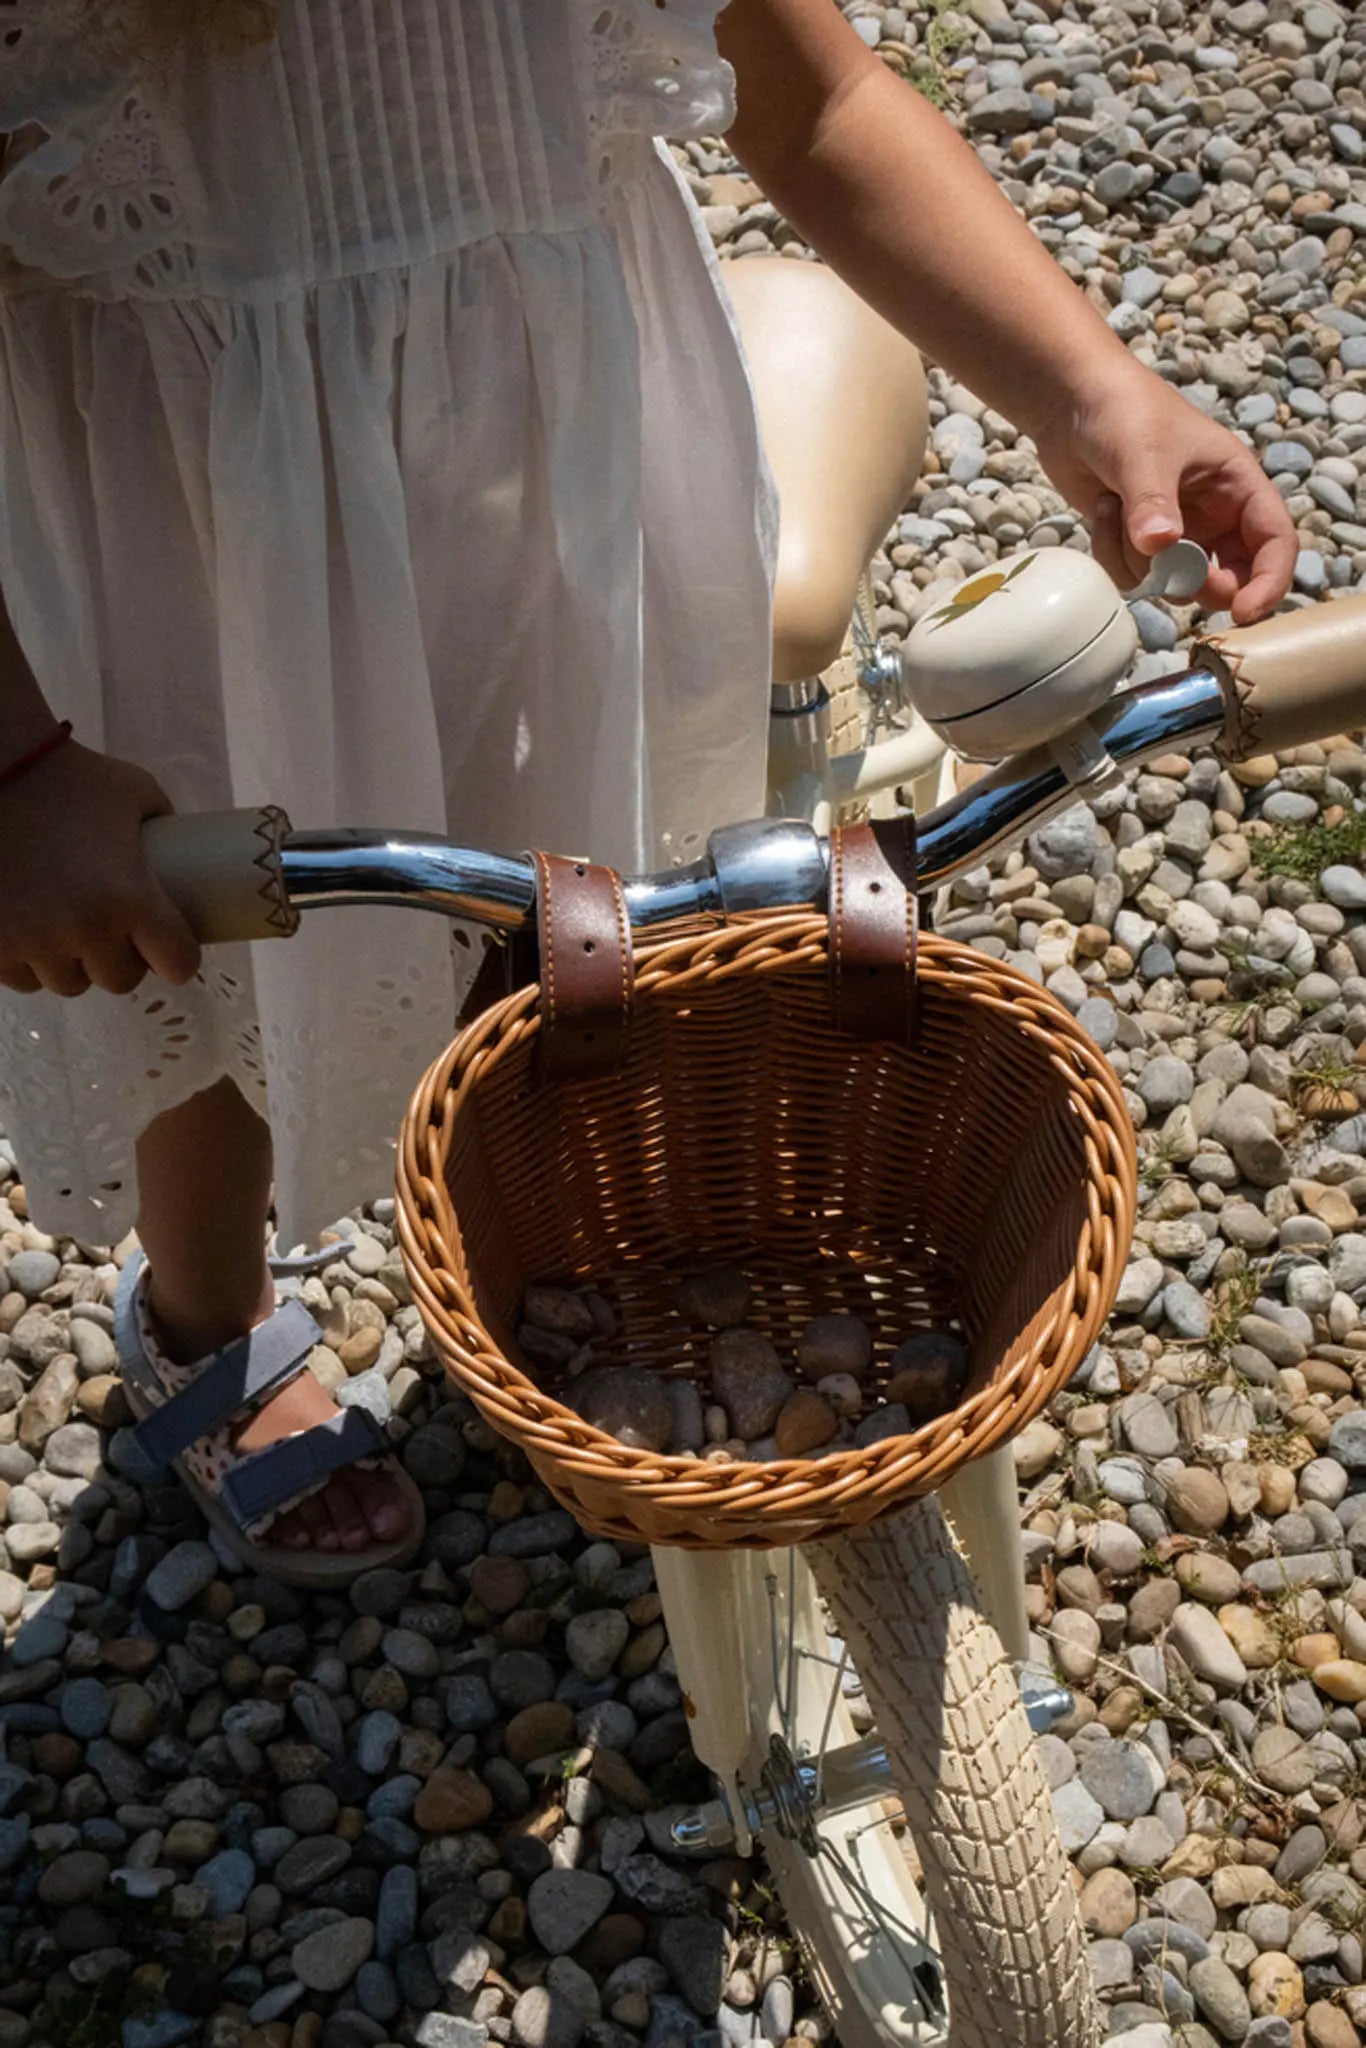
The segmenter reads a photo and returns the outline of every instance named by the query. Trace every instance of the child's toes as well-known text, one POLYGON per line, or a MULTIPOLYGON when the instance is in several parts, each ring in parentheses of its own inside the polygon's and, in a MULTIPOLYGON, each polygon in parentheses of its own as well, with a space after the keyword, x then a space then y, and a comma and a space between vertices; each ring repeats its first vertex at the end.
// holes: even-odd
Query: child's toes
POLYGON ((408 1499, 392 1470, 379 1467, 371 1469, 355 1469, 350 1475, 350 1481, 364 1513, 373 1541, 396 1542, 409 1532, 411 1513, 408 1499))
POLYGON ((309 1536, 311 1547, 327 1552, 335 1552, 339 1546, 337 1533, 330 1514, 320 1495, 314 1495, 299 1504, 299 1511, 309 1536))
POLYGON ((356 1552, 366 1549, 373 1541, 367 1518, 354 1486, 352 1476, 344 1472, 334 1476, 321 1496, 331 1520, 340 1547, 346 1552, 356 1552))
POLYGON ((267 1541, 292 1550, 304 1550, 311 1547, 311 1538, 300 1509, 296 1507, 276 1517, 270 1527, 267 1541))

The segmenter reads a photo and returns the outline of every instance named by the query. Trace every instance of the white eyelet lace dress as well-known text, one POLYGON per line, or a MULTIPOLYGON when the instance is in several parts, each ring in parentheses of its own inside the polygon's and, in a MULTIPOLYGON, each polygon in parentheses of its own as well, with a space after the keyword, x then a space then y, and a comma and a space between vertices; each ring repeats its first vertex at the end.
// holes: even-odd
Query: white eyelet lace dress
MULTIPOLYGON (((0 583, 22 644, 52 705, 86 743, 148 766, 182 810, 282 802, 298 825, 406 825, 513 852, 534 844, 635 870, 691 857, 711 827, 762 811, 773 513, 744 366, 700 222, 660 139, 722 131, 731 80, 714 47, 714 0, 279 0, 275 40, 226 59, 189 46, 138 70, 101 56, 85 0, 6 0, 0 8, 0 126, 12 134, 0 210, 0 583)), ((272 1122, 283 1240, 296 1241, 389 1185, 393 1139, 410 1089, 446 1038, 476 950, 428 914, 342 910, 310 914, 295 941, 220 950, 184 989, 149 981, 130 998, 0 995, 0 1125, 14 1141, 37 1222, 97 1244, 118 1240, 136 1213, 134 1138, 153 1116, 229 1074, 272 1122)))

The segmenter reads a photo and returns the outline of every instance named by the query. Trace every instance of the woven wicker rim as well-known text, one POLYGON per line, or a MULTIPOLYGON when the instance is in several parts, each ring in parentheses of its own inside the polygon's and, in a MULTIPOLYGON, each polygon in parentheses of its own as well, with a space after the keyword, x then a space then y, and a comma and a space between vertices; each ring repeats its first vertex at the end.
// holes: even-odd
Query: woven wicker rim
MULTIPOLYGON (((1129 1249, 1136 1204, 1136 1164, 1132 1128, 1116 1076, 1097 1048, 1058 1000, 1013 968, 949 941, 925 935, 918 968, 921 986, 997 1013, 1039 1046, 1067 1089, 1083 1134, 1086 1210, 1068 1289, 1062 1285, 1019 1356, 953 1410, 905 1436, 812 1458, 717 1462, 630 1449, 547 1394, 506 1357, 479 1317, 444 1168, 462 1103, 494 1064, 533 1039, 539 1027, 536 990, 525 989, 487 1010, 432 1064, 413 1095, 402 1129, 397 1169, 397 1218, 401 1245, 417 1304, 447 1367, 487 1420, 568 1487, 612 1492, 621 1527, 635 1526, 646 1540, 657 1540, 656 1515, 761 1525, 779 1542, 785 1529, 866 1520, 942 1483, 958 1466, 1016 1435, 1068 1379, 1094 1343, 1113 1304, 1129 1249)), ((638 951, 635 1002, 750 976, 826 976, 826 919, 803 915, 759 918, 664 938, 638 951)))

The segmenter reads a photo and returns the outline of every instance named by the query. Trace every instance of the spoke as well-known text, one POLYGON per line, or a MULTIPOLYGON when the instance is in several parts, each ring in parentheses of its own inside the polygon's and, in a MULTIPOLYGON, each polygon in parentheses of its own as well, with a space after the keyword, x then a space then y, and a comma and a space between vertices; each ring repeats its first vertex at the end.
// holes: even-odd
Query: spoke
POLYGON ((842 1655, 834 1670, 834 1676, 831 1684, 816 1757, 817 1787, 818 1801, 823 1793, 823 1767, 837 1705, 841 1696, 843 1678, 848 1662, 848 1646, 842 1646, 842 1655))
POLYGON ((789 1656, 785 1659, 779 1655, 778 1585, 776 1574, 771 1571, 765 1575, 765 1587, 769 1605, 770 1656, 773 1691, 779 1714, 784 1741, 791 1743, 790 1719, 792 1703, 790 1687, 792 1625, 790 1612, 788 1623, 788 1642, 789 1656), (784 1691, 783 1672, 784 1663, 788 1672, 788 1690, 784 1691))
POLYGON ((787 1598, 787 1657, 786 1662, 784 1735, 790 1746, 793 1738, 793 1722, 796 1711, 796 1587, 797 1553, 795 1545, 787 1548, 788 1579, 787 1598))
MULTIPOLYGON (((918 1931, 889 1912, 865 1882, 854 1865, 826 1837, 820 1836, 820 1856, 834 1867, 847 1890, 865 1909, 876 1926, 883 1932, 896 1938, 899 1943, 910 1943, 938 1961, 932 1950, 918 1931)), ((854 1840, 856 1835, 852 1834, 847 1839, 854 1840)))

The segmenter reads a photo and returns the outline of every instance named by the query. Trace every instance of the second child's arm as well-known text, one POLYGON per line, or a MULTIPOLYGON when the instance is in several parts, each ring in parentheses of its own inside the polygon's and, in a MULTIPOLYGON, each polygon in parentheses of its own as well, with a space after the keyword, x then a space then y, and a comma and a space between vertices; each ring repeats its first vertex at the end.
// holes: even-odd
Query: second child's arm
POLYGON ((1139 364, 1040 243, 951 125, 868 49, 829 0, 731 0, 718 22, 719 45, 737 73, 738 113, 728 139, 763 191, 862 298, 1032 438, 1053 481, 1094 522, 1096 552, 1121 582, 1139 581, 1148 558, 1186 532, 1218 557, 1204 597, 1246 622, 1271 609, 1288 589, 1296 552, 1295 532, 1279 494, 1247 447, 1139 364))
POLYGON ((1045 431, 1060 394, 1128 361, 1127 351, 1039 242, 950 124, 867 48, 829 0, 734 0, 719 20, 720 45, 738 73, 738 117, 727 139, 773 203, 868 303, 1033 438, 1045 431))

